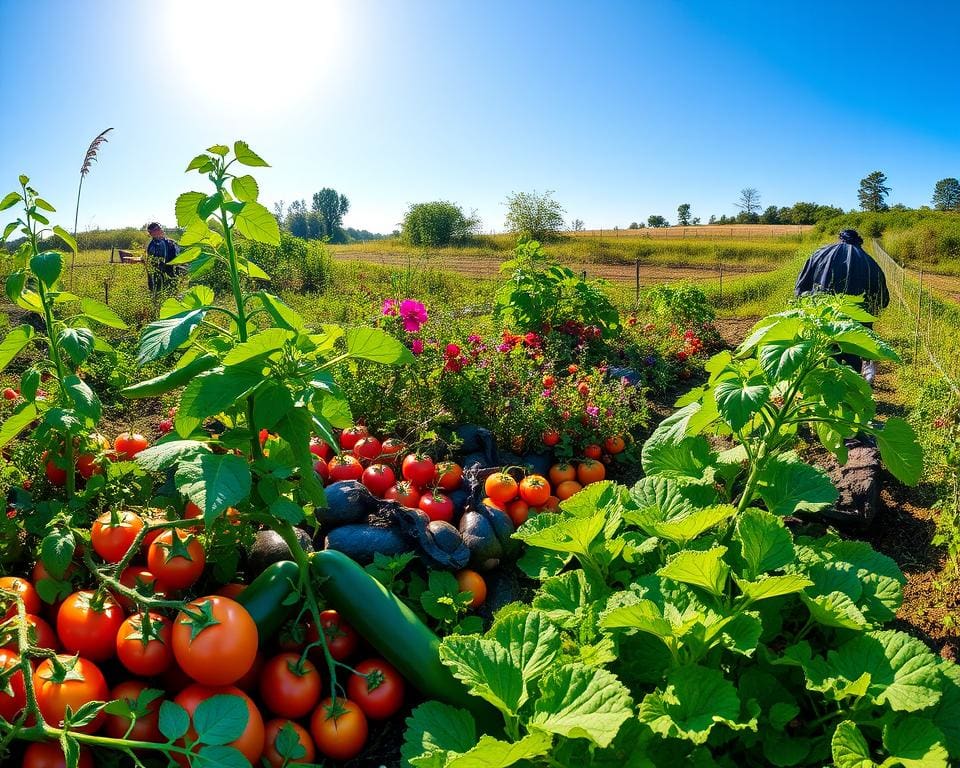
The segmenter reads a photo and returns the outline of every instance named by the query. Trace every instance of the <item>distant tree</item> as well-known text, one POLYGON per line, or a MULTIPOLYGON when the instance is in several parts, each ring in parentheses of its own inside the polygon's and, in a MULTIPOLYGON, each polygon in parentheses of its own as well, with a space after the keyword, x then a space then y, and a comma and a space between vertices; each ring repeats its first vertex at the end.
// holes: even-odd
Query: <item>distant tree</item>
POLYGON ((628 227, 628 229, 633 230, 639 229, 642 226, 636 222, 631 222, 628 227))
POLYGON ((740 211, 735 218, 731 218, 731 221, 739 224, 757 224, 760 220, 760 215, 756 212, 740 211))
POLYGON ((308 239, 309 235, 308 209, 304 200, 301 200, 292 202, 287 210, 285 227, 293 236, 308 239))
POLYGON ((889 210, 896 211, 907 211, 911 209, 903 203, 896 203, 889 207, 889 210))
POLYGON ((280 200, 274 204, 274 215, 277 220, 279 226, 284 228, 285 224, 285 210, 284 201, 280 200))
POLYGON ((824 205, 818 205, 814 213, 814 219, 812 223, 818 223, 844 214, 844 210, 836 206, 824 205))
POLYGON ((678 219, 678 225, 682 226, 686 226, 690 224, 691 214, 691 205, 688 203, 679 204, 677 211, 678 219))
POLYGON ((579 219, 574 219, 571 223, 571 230, 577 232, 584 231, 584 224, 583 220, 579 219))
POLYGON ((700 225, 701 221, 700 217, 694 217, 691 221, 691 225, 695 226, 700 225))
POLYGON ((770 225, 780 224, 781 222, 777 206, 771 205, 766 208, 760 216, 760 223, 770 225))
POLYGON ((717 222, 717 218, 715 215, 711 215, 708 221, 708 224, 716 224, 717 222))
POLYGON ((745 188, 740 191, 740 196, 736 205, 744 213, 748 215, 758 213, 760 209, 760 192, 755 188, 745 188))
POLYGON ((886 185, 887 177, 880 171, 874 171, 861 179, 858 194, 861 210, 871 212, 876 212, 888 210, 888 206, 885 199, 892 189, 886 185))
POLYGON ((932 203, 937 210, 946 211, 960 211, 960 181, 955 178, 949 177, 940 180, 936 183, 932 199, 932 203))
POLYGON ((660 215, 652 215, 648 217, 647 223, 649 227, 654 228, 662 228, 669 227, 670 225, 667 219, 660 215))
POLYGON ((535 191, 530 193, 512 193, 507 196, 505 203, 507 207, 506 228, 515 234, 528 236, 541 241, 555 236, 561 232, 565 223, 565 209, 553 197, 553 192, 548 190, 541 194, 535 191))
POLYGON ((447 201, 436 201, 410 205, 406 213, 402 225, 402 237, 413 246, 442 246, 463 242, 478 229, 480 221, 475 213, 468 217, 458 205, 447 201))
POLYGON ((322 232, 320 236, 326 236, 336 241, 339 235, 343 218, 349 210, 350 204, 348 198, 344 195, 331 188, 324 188, 313 195, 312 204, 312 211, 319 215, 319 222, 322 232))

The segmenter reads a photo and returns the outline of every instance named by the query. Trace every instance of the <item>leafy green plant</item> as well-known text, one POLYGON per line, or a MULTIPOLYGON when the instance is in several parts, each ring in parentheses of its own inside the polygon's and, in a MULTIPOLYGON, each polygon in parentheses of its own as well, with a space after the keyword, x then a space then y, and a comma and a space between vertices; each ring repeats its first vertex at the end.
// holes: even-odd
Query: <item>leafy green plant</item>
POLYGON ((77 451, 87 450, 102 412, 100 399, 84 380, 82 368, 94 353, 113 354, 113 349, 90 328, 91 322, 122 330, 127 326, 114 311, 98 301, 79 297, 62 289, 60 281, 64 267, 64 255, 56 250, 40 250, 40 240, 46 232, 56 235, 75 253, 76 244, 72 236, 60 226, 51 227, 47 214, 56 210, 31 187, 27 176, 20 175, 20 191, 12 191, 0 201, 0 211, 23 205, 23 215, 5 226, 2 238, 4 243, 16 230, 26 238, 13 254, 5 288, 7 296, 16 306, 38 319, 34 324, 25 322, 9 332, 0 344, 0 370, 4 369, 16 358, 31 347, 47 354, 31 363, 21 374, 19 395, 22 399, 0 428, 0 446, 5 445, 35 422, 31 437, 47 449, 57 467, 64 471, 67 497, 72 498, 76 489, 75 462, 77 451), (45 394, 40 383, 54 392, 45 394))

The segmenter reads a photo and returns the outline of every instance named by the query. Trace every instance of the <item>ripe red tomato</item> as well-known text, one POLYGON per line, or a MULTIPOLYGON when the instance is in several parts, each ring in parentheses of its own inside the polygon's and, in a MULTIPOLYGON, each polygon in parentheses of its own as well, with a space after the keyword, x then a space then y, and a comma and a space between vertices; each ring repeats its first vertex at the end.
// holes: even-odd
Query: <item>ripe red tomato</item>
POLYGON ((430 493, 425 493, 420 499, 418 508, 427 514, 431 521, 453 522, 454 506, 450 498, 437 491, 430 493))
POLYGON ((4 389, 2 394, 4 399, 10 401, 18 399, 19 395, 17 391, 9 387, 4 389))
POLYGON ((341 454, 332 458, 328 463, 328 469, 330 480, 334 482, 345 480, 360 480, 363 473, 363 467, 357 458, 349 454, 341 454))
POLYGON ((332 448, 324 441, 316 438, 312 438, 309 447, 310 452, 319 458, 327 460, 332 456, 332 448))
POLYGON ((258 645, 258 633, 256 625, 247 610, 238 603, 222 596, 213 595, 196 599, 187 606, 188 613, 204 615, 205 620, 194 619, 185 612, 179 613, 174 623, 172 639, 173 651, 178 664, 193 679, 205 685, 218 686, 234 683, 246 674, 254 662, 258 645))
POLYGON ((561 437, 559 431, 555 429, 547 429, 542 436, 542 441, 545 446, 551 447, 557 445, 559 442, 561 437))
MULTIPOLYGON (((119 580, 122 585, 134 590, 147 597, 158 596, 156 575, 141 566, 128 566, 121 572, 119 580)), ((117 594, 116 599, 125 610, 131 611, 135 610, 134 602, 125 596, 117 594)))
POLYGON ((566 480, 556 485, 555 492, 557 498, 562 501, 574 495, 582 489, 582 485, 575 480, 566 480))
POLYGON ((380 461, 384 463, 391 464, 395 466, 400 454, 406 449, 406 445, 402 440, 395 438, 387 438, 382 442, 381 449, 381 456, 380 461))
POLYGON ((461 592, 468 592, 472 593, 472 598, 469 608, 476 609, 485 602, 487 591, 486 583, 482 576, 474 570, 464 569, 456 574, 457 583, 461 592))
POLYGON ((548 512, 555 513, 559 511, 559 506, 560 500, 558 496, 554 495, 550 495, 544 504, 541 505, 540 510, 543 512, 548 512))
POLYGON ((148 612, 149 621, 145 622, 142 614, 136 614, 127 618, 118 630, 115 641, 117 656, 122 665, 132 674, 145 677, 151 677, 162 674, 174 660, 171 645, 172 628, 170 620, 157 613, 148 612))
POLYGON ((44 452, 41 459, 46 461, 45 468, 45 472, 48 482, 55 486, 65 486, 67 474, 65 469, 57 465, 53 459, 47 460, 47 452, 44 452))
POLYGON ((625 449, 626 445, 624 439, 620 436, 613 436, 606 439, 604 443, 604 447, 607 453, 614 455, 621 453, 625 449))
POLYGON ((538 507, 542 506, 550 495, 551 490, 549 483, 545 477, 534 474, 526 477, 522 480, 519 486, 519 496, 532 507, 538 507))
POLYGON ((304 717, 316 707, 321 694, 321 676, 314 664, 309 660, 301 661, 299 653, 282 653, 266 661, 260 676, 260 693, 263 704, 277 716, 294 719, 304 717))
MULTIPOLYGON (((61 667, 69 672, 65 675, 58 674, 54 667, 53 659, 46 659, 38 666, 33 676, 33 683, 41 715, 47 723, 55 727, 62 723, 67 705, 75 712, 83 705, 92 701, 109 701, 109 690, 103 674, 94 663, 84 658, 65 655, 59 655, 55 657, 61 667)), ((94 733, 101 727, 104 715, 101 711, 89 724, 75 729, 85 733, 94 733)))
POLYGON ((355 457, 363 463, 376 460, 380 456, 381 450, 381 444, 380 440, 373 436, 369 436, 360 439, 356 442, 352 450, 355 457))
MULTIPOLYGON (((22 669, 12 674, 7 680, 11 693, 7 693, 0 687, 0 717, 10 722, 15 721, 17 716, 26 704, 25 684, 22 669)), ((13 667, 20 662, 20 657, 10 648, 0 648, 0 672, 13 667)))
POLYGON ((96 553, 108 563, 117 563, 125 556, 139 533, 143 529, 145 524, 142 518, 132 511, 121 511, 116 514, 116 522, 113 518, 114 512, 105 512, 98 517, 91 527, 91 543, 96 553))
POLYGON ((320 753, 335 760, 345 760, 355 757, 363 748, 367 740, 368 728, 366 718, 356 703, 346 699, 338 698, 335 705, 328 699, 324 699, 316 709, 311 717, 310 730, 317 747, 320 753))
POLYGON ((505 504, 516 498, 518 490, 518 484, 510 474, 505 472, 497 472, 487 477, 484 487, 485 492, 488 497, 494 501, 505 504))
POLYGON ((384 720, 395 714, 403 705, 405 685, 401 676, 395 668, 382 659, 368 659, 357 664, 347 683, 347 697, 359 706, 364 715, 371 720, 384 720))
POLYGON ((77 457, 76 464, 76 468, 83 479, 88 480, 94 475, 102 473, 102 468, 97 458, 91 454, 82 454, 77 457))
POLYGON ((325 485, 329 480, 330 476, 327 460, 321 457, 316 459, 314 462, 314 470, 319 476, 325 485))
MULTIPOLYGON (((48 742, 35 742, 30 744, 24 753, 21 768, 67 768, 67 763, 59 741, 50 741, 48 742)), ((87 748, 81 747, 77 764, 77 768, 94 768, 94 761, 91 753, 87 748)))
MULTIPOLYGON (((265 735, 262 715, 249 696, 235 686, 209 686, 194 684, 186 688, 175 697, 174 702, 186 710, 192 720, 198 706, 204 701, 216 695, 228 695, 240 697, 247 706, 248 714, 246 727, 240 737, 228 745, 240 751, 252 765, 257 765, 264 748, 265 735)), ((185 738, 192 741, 196 739, 196 732, 192 723, 185 738)), ((177 755, 175 759, 181 765, 188 764, 184 755, 177 755)))
MULTIPOLYGON (((40 612, 43 606, 42 601, 34 586, 24 578, 13 576, 2 576, 0 580, 0 590, 16 594, 23 600, 26 613, 36 614, 40 612)), ((0 606, 5 606, 4 618, 8 618, 17 614, 17 603, 15 598, 0 595, 0 606)))
POLYGON ((262 447, 270 437, 269 432, 265 427, 259 431, 258 436, 259 442, 262 447))
POLYGON ((165 435, 171 432, 174 428, 174 423, 172 419, 168 418, 160 421, 158 424, 157 428, 161 435, 165 435))
MULTIPOLYGON (((356 650, 359 643, 359 637, 355 630, 344 620, 340 617, 337 611, 332 609, 321 612, 320 617, 321 626, 326 644, 331 656, 338 661, 343 661, 351 656, 356 650)), ((315 626, 311 625, 308 628, 308 642, 313 643, 319 640, 319 635, 315 626)))
POLYGON ((248 585, 235 582, 231 582, 220 587, 216 592, 216 594, 234 600, 246 589, 248 585))
POLYGON ((288 766, 292 768, 302 763, 311 764, 315 762, 316 752, 311 736, 307 730, 293 721, 281 719, 275 719, 268 722, 265 727, 265 742, 263 757, 271 768, 284 768, 288 766), (277 736, 285 728, 291 729, 298 739, 304 754, 294 759, 287 760, 281 756, 276 746, 277 736))
POLYGON ((124 620, 124 611, 111 595, 105 595, 100 606, 94 605, 95 592, 86 590, 74 593, 65 600, 58 611, 56 624, 59 637, 64 648, 68 653, 77 654, 91 661, 103 661, 111 658, 115 652, 115 638, 124 620))
POLYGON ((417 453, 406 455, 402 463, 402 476, 419 488, 426 488, 432 481, 435 474, 435 467, 434 463, 428 456, 417 453))
POLYGON ((149 441, 142 435, 137 433, 123 432, 118 436, 114 442, 114 449, 121 460, 132 460, 137 454, 145 449, 149 446, 149 441))
POLYGON ((165 589, 184 589, 193 585, 201 577, 205 564, 205 552, 198 538, 192 533, 179 529, 168 529, 163 531, 149 547, 147 555, 148 570, 156 576, 158 582, 165 589))
POLYGON ((410 481, 401 481, 388 488, 384 495, 384 499, 397 501, 403 506, 413 509, 418 508, 421 495, 410 481))
POLYGON ((372 464, 364 470, 360 480, 368 490, 376 496, 382 498, 389 488, 394 485, 396 480, 394 471, 388 466, 384 464, 372 464))
POLYGON ((603 480, 606 472, 604 464, 598 461, 591 459, 587 459, 579 464, 577 468, 577 478, 580 483, 585 486, 603 480))
POLYGON ((551 485, 555 488, 565 481, 576 479, 576 470, 571 464, 564 462, 552 465, 548 474, 551 485))
POLYGON ((589 444, 583 450, 584 456, 588 459, 595 460, 599 460, 602 454, 602 449, 599 445, 593 444, 589 444))
MULTIPOLYGON (((127 738, 137 741, 156 743, 165 741, 159 729, 159 711, 161 700, 155 699, 148 704, 146 713, 137 717, 129 736, 126 735, 132 719, 121 715, 107 715, 104 725, 104 730, 109 737, 118 739, 127 738)), ((125 700, 131 708, 135 707, 138 698, 142 692, 148 689, 147 685, 139 681, 132 680, 119 683, 110 691, 110 700, 125 700)))
POLYGON ((453 491, 459 488, 462 481, 463 471, 460 465, 451 461, 445 461, 436 465, 434 482, 436 486, 445 491, 453 491))
POLYGON ((358 441, 363 438, 370 435, 366 427, 362 425, 356 425, 343 430, 340 436, 340 446, 342 450, 347 451, 352 450, 358 441))
POLYGON ((529 514, 530 506, 524 499, 517 499, 507 504, 507 513, 516 528, 528 520, 529 514))

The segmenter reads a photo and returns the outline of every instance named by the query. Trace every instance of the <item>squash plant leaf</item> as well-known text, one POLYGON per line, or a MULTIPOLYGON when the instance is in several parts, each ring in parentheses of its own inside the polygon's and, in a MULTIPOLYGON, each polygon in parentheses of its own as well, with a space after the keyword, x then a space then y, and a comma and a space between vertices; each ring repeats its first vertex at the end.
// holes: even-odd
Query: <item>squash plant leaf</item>
POLYGON ((759 474, 758 491, 769 511, 777 515, 786 516, 801 512, 816 512, 827 508, 835 503, 839 495, 835 486, 825 472, 801 461, 794 456, 785 454, 771 459, 759 474))
POLYGON ((445 765, 448 758, 467 752, 477 744, 476 724, 470 712, 435 701, 428 701, 415 708, 406 720, 406 727, 401 753, 403 760, 412 766, 445 765))
POLYGON ((245 237, 250 240, 268 245, 279 246, 280 242, 280 235, 279 226, 276 218, 265 206, 253 201, 243 203, 243 208, 235 215, 234 220, 237 231, 245 237))
POLYGON ((748 578, 754 579, 763 573, 778 569, 792 562, 794 557, 794 549, 792 536, 780 518, 770 512, 754 508, 748 508, 739 517, 736 524, 735 538, 740 544, 740 556, 746 565, 745 574, 748 578))
POLYGON ((928 719, 918 716, 910 716, 888 723, 883 730, 883 744, 890 756, 889 764, 893 759, 904 768, 949 768, 948 751, 944 744, 944 734, 928 719))
POLYGON ((723 594, 730 568, 722 559, 727 550, 726 546, 717 546, 705 551, 683 550, 670 559, 667 564, 658 570, 657 574, 665 578, 705 589, 712 595, 719 596, 723 594))
POLYGON ((897 417, 890 417, 883 425, 882 429, 878 429, 873 432, 884 464, 894 477, 907 485, 917 485, 923 472, 923 453, 913 429, 905 420, 897 417))
POLYGON ((873 761, 870 747, 854 722, 848 720, 840 723, 837 727, 831 740, 832 757, 836 768, 878 768, 877 764, 873 761))

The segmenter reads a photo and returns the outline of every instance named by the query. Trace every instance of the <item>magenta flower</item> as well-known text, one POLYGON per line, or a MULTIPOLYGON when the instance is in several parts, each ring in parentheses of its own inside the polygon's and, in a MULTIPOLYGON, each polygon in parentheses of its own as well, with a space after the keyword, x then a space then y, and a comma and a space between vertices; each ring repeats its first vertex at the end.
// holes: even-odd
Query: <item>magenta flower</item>
POLYGON ((403 323, 404 330, 410 333, 415 333, 428 321, 429 317, 425 306, 420 302, 410 299, 404 299, 399 306, 399 316, 403 323))
POLYGON ((413 339, 411 343, 411 350, 414 355, 419 355, 423 353, 424 349, 424 342, 420 339, 413 339))
POLYGON ((471 334, 467 339, 469 343, 476 345, 482 343, 482 337, 476 334, 471 334))
POLYGON ((600 411, 599 407, 592 405, 588 405, 585 410, 587 415, 593 418, 598 418, 600 411))
POLYGON ((387 316, 397 316, 398 312, 398 302, 394 299, 387 299, 383 301, 382 310, 382 315, 387 316))
POLYGON ((445 352, 446 357, 451 358, 456 358, 460 356, 461 350, 459 346, 455 343, 451 343, 446 345, 445 352))

